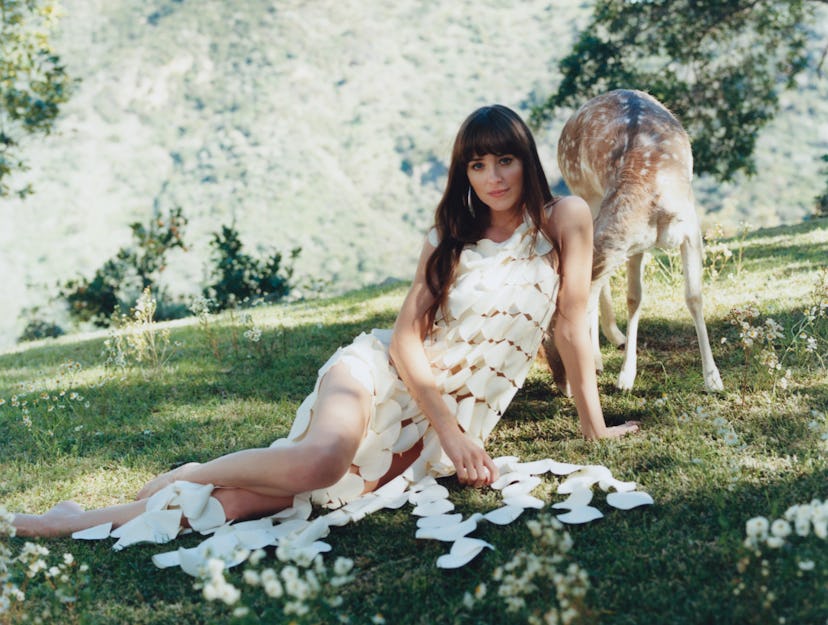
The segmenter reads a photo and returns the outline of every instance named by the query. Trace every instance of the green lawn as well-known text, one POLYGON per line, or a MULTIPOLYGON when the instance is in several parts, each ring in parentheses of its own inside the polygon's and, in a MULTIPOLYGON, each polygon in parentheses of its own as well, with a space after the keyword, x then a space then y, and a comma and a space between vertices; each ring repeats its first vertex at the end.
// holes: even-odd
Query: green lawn
MULTIPOLYGON (((792 505, 828 499, 828 277, 828 219, 751 233, 723 241, 734 253, 717 276, 705 280, 705 310, 714 353, 727 390, 714 396, 704 392, 695 333, 683 302, 681 280, 663 254, 649 265, 639 342, 639 372, 633 392, 619 392, 614 385, 622 354, 605 346, 605 371, 598 379, 608 422, 637 419, 643 423, 641 434, 618 441, 587 442, 581 439, 572 403, 553 390, 547 370, 539 362, 488 443, 492 455, 516 455, 526 460, 550 457, 564 462, 607 465, 619 479, 636 481, 655 498, 655 505, 626 512, 609 509, 600 493, 595 499, 605 518, 585 525, 567 527, 574 546, 552 567, 575 563, 587 572, 590 589, 578 606, 584 621, 606 624, 824 623, 828 616, 828 542, 815 534, 790 536, 780 549, 765 548, 758 558, 743 547, 746 521, 758 515, 777 520, 792 505), (780 368, 771 373, 760 361, 761 338, 747 349, 729 312, 752 301, 760 314, 749 325, 766 329, 769 316, 782 326, 783 336, 771 341, 780 368), (824 309, 808 322, 802 310, 822 302, 824 309)), ((128 501, 148 477, 186 460, 204 460, 242 447, 266 445, 287 432, 294 411, 313 383, 317 369, 334 349, 365 329, 391 326, 406 285, 392 285, 325 300, 252 309, 250 322, 239 313, 171 326, 168 354, 145 352, 143 362, 122 370, 104 367, 103 337, 69 337, 23 346, 0 357, 0 501, 9 511, 41 511, 68 497, 91 507, 128 501), (252 324, 263 331, 257 344, 243 335, 252 324)), ((416 522, 408 507, 380 512, 332 532, 328 566, 339 556, 354 560, 354 579, 340 589, 343 603, 333 611, 355 623, 523 623, 535 607, 540 615, 555 603, 555 582, 539 576, 524 592, 528 609, 509 613, 492 574, 521 551, 553 561, 557 552, 533 537, 525 521, 542 519, 548 511, 530 511, 506 527, 482 525, 472 534, 495 545, 463 568, 449 572, 434 567, 446 544, 415 538, 416 522), (482 583, 488 591, 470 608, 464 606, 464 593, 482 594, 482 583)), ((192 579, 177 569, 157 570, 149 558, 171 546, 139 546, 113 553, 110 540, 90 543, 68 540, 37 541, 51 551, 50 565, 67 552, 89 567, 87 584, 75 603, 61 604, 41 574, 29 583, 24 602, 0 617, 0 622, 174 624, 239 622, 225 604, 205 600, 192 579)), ((288 623, 297 618, 281 614, 284 603, 241 581, 243 565, 227 574, 251 610, 247 622, 288 623)), ((490 492, 463 489, 447 478, 452 500, 463 513, 490 510, 496 500, 490 492)), ((548 475, 536 493, 553 502, 556 479, 548 475)), ((257 569, 283 566, 270 551, 257 569)), ((25 541, 14 537, 4 543, 16 555, 25 541)), ((22 582, 20 563, 11 565, 13 581, 22 582)), ((197 537, 179 538, 179 546, 195 546, 197 537)), ((620 316, 624 293, 615 292, 620 316)))

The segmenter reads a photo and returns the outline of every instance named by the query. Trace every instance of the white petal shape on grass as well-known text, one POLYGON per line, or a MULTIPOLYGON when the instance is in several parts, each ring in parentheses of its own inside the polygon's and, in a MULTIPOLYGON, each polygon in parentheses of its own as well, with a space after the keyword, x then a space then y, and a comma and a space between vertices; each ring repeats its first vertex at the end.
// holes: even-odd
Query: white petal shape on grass
POLYGON ((567 513, 557 515, 557 519, 564 523, 571 524, 583 524, 603 517, 603 514, 596 508, 587 505, 574 508, 567 513))
POLYGON ((409 497, 410 503, 415 506, 420 504, 447 498, 449 497, 449 492, 447 488, 440 484, 435 484, 418 492, 412 493, 409 497))
POLYGON ((514 465, 520 462, 519 458, 515 456, 501 456, 493 459, 493 463, 503 472, 508 472, 514 471, 514 468, 510 469, 506 471, 504 467, 508 465, 514 465))
POLYGON ((109 537, 112 527, 112 523, 108 522, 103 524, 75 532, 71 535, 73 539, 90 540, 101 540, 109 537))
POLYGON ((436 479, 431 476, 426 476, 417 482, 411 485, 408 492, 418 492, 423 490, 437 483, 436 479))
POLYGON ((281 538, 302 530, 302 529, 310 524, 311 522, 300 519, 293 519, 275 526, 271 531, 272 537, 277 540, 281 538))
POLYGON ((479 554, 484 548, 495 549, 492 545, 482 540, 473 538, 463 537, 454 542, 449 554, 444 554, 437 559, 436 567, 448 569, 458 568, 466 564, 479 554))
POLYGON ((592 476, 585 475, 575 476, 574 474, 559 485, 556 492, 559 494, 569 494, 577 490, 590 489, 598 480, 592 476))
POLYGON ((515 470, 526 475, 537 475, 545 473, 549 471, 552 463, 552 461, 548 459, 543 459, 529 462, 519 462, 515 464, 515 470))
POLYGON ((608 492, 612 487, 618 492, 625 492, 634 491, 637 485, 635 481, 624 482, 614 478, 609 480, 603 480, 599 481, 599 486, 603 491, 608 492))
POLYGON ((442 499, 440 500, 432 501, 423 503, 415 507, 411 513, 417 516, 431 516, 446 513, 454 509, 454 504, 447 499, 442 499))
POLYGON ((519 481, 525 478, 524 474, 514 471, 504 473, 489 486, 496 490, 501 490, 511 484, 519 481))
POLYGON ((553 508, 560 509, 567 509, 571 510, 577 508, 588 505, 591 501, 594 493, 588 488, 575 489, 566 500, 552 505, 553 508))
POLYGON ((541 478, 536 476, 529 476, 511 484, 502 490, 502 495, 504 499, 522 495, 527 495, 542 482, 541 478))
POLYGON ((304 520, 308 519, 312 511, 312 505, 308 497, 302 496, 295 496, 293 502, 292 506, 270 516, 272 519, 285 521, 290 520, 304 520))
POLYGON ((654 503, 652 496, 645 492, 641 491, 631 491, 627 492, 620 492, 608 493, 607 498, 607 503, 612 506, 619 509, 628 510, 643 505, 650 505, 654 503))
POLYGON ((560 476, 564 475, 568 475, 582 468, 582 465, 578 465, 554 461, 550 461, 549 472, 560 476))
POLYGON ((517 519, 524 511, 524 507, 510 505, 506 505, 489 512, 483 515, 486 520, 497 525, 505 525, 510 523, 517 519))
POLYGON ((161 568, 169 568, 175 566, 180 566, 180 559, 178 550, 153 555, 152 560, 156 567, 161 568))
POLYGON ((420 517, 416 523, 418 528, 427 528, 442 527, 448 525, 454 525, 460 523, 462 519, 462 514, 458 513, 453 514, 438 514, 430 516, 420 517))
POLYGON ((456 524, 436 527, 419 528, 415 534, 415 538, 422 539, 430 539, 448 542, 453 542, 467 535, 476 529, 478 521, 483 516, 477 512, 464 521, 456 524))
POLYGON ((506 505, 524 508, 542 509, 545 505, 545 502, 538 498, 528 495, 515 495, 517 496, 504 498, 502 502, 506 505))

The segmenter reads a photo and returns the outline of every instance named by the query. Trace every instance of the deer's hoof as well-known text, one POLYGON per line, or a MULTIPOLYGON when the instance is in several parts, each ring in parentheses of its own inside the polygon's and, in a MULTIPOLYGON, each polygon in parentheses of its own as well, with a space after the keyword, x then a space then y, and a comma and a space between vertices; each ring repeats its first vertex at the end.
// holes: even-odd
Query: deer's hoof
POLYGON ((616 385, 619 390, 627 391, 632 390, 636 375, 635 371, 630 372, 621 370, 623 371, 619 375, 616 385))
POLYGON ((719 392, 723 391, 724 387, 718 369, 713 369, 712 371, 705 375, 705 387, 708 392, 719 392))

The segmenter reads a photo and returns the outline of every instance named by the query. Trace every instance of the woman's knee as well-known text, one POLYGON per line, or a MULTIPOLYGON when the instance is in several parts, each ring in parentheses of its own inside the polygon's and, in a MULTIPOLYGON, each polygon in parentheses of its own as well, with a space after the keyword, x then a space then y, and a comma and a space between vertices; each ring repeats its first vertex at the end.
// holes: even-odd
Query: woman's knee
POLYGON ((296 450, 301 458, 295 476, 297 484, 297 492, 303 492, 331 486, 341 479, 350 468, 355 451, 350 449, 351 445, 345 440, 334 437, 330 437, 322 441, 309 441, 298 444, 296 450))

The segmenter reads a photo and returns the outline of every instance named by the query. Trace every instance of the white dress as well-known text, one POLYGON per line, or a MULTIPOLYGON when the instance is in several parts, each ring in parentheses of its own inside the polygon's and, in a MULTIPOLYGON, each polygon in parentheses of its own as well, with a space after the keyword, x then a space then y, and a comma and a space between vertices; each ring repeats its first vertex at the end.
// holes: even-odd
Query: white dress
MULTIPOLYGON (((437 319, 433 330, 424 347, 440 393, 463 430, 481 447, 516 393, 523 384, 554 311, 559 280, 546 255, 554 248, 541 234, 533 236, 529 223, 523 222, 507 240, 497 243, 486 238, 467 246, 460 254, 454 285, 449 290, 445 314, 437 319)), ((340 349, 321 367, 315 388, 300 406, 288 437, 272 443, 279 446, 302 437, 310 425, 321 379, 331 367, 344 362, 354 377, 365 386, 373 399, 368 431, 355 456, 353 469, 333 486, 311 492, 311 502, 337 508, 364 493, 364 481, 378 480, 390 469, 393 454, 405 452, 422 439, 423 449, 406 475, 413 483, 428 475, 440 477, 452 474, 455 469, 441 447, 436 433, 409 393, 389 359, 390 330, 374 330, 369 334, 361 334, 349 345, 340 349)), ((428 234, 431 244, 437 245, 435 229, 428 234)))

